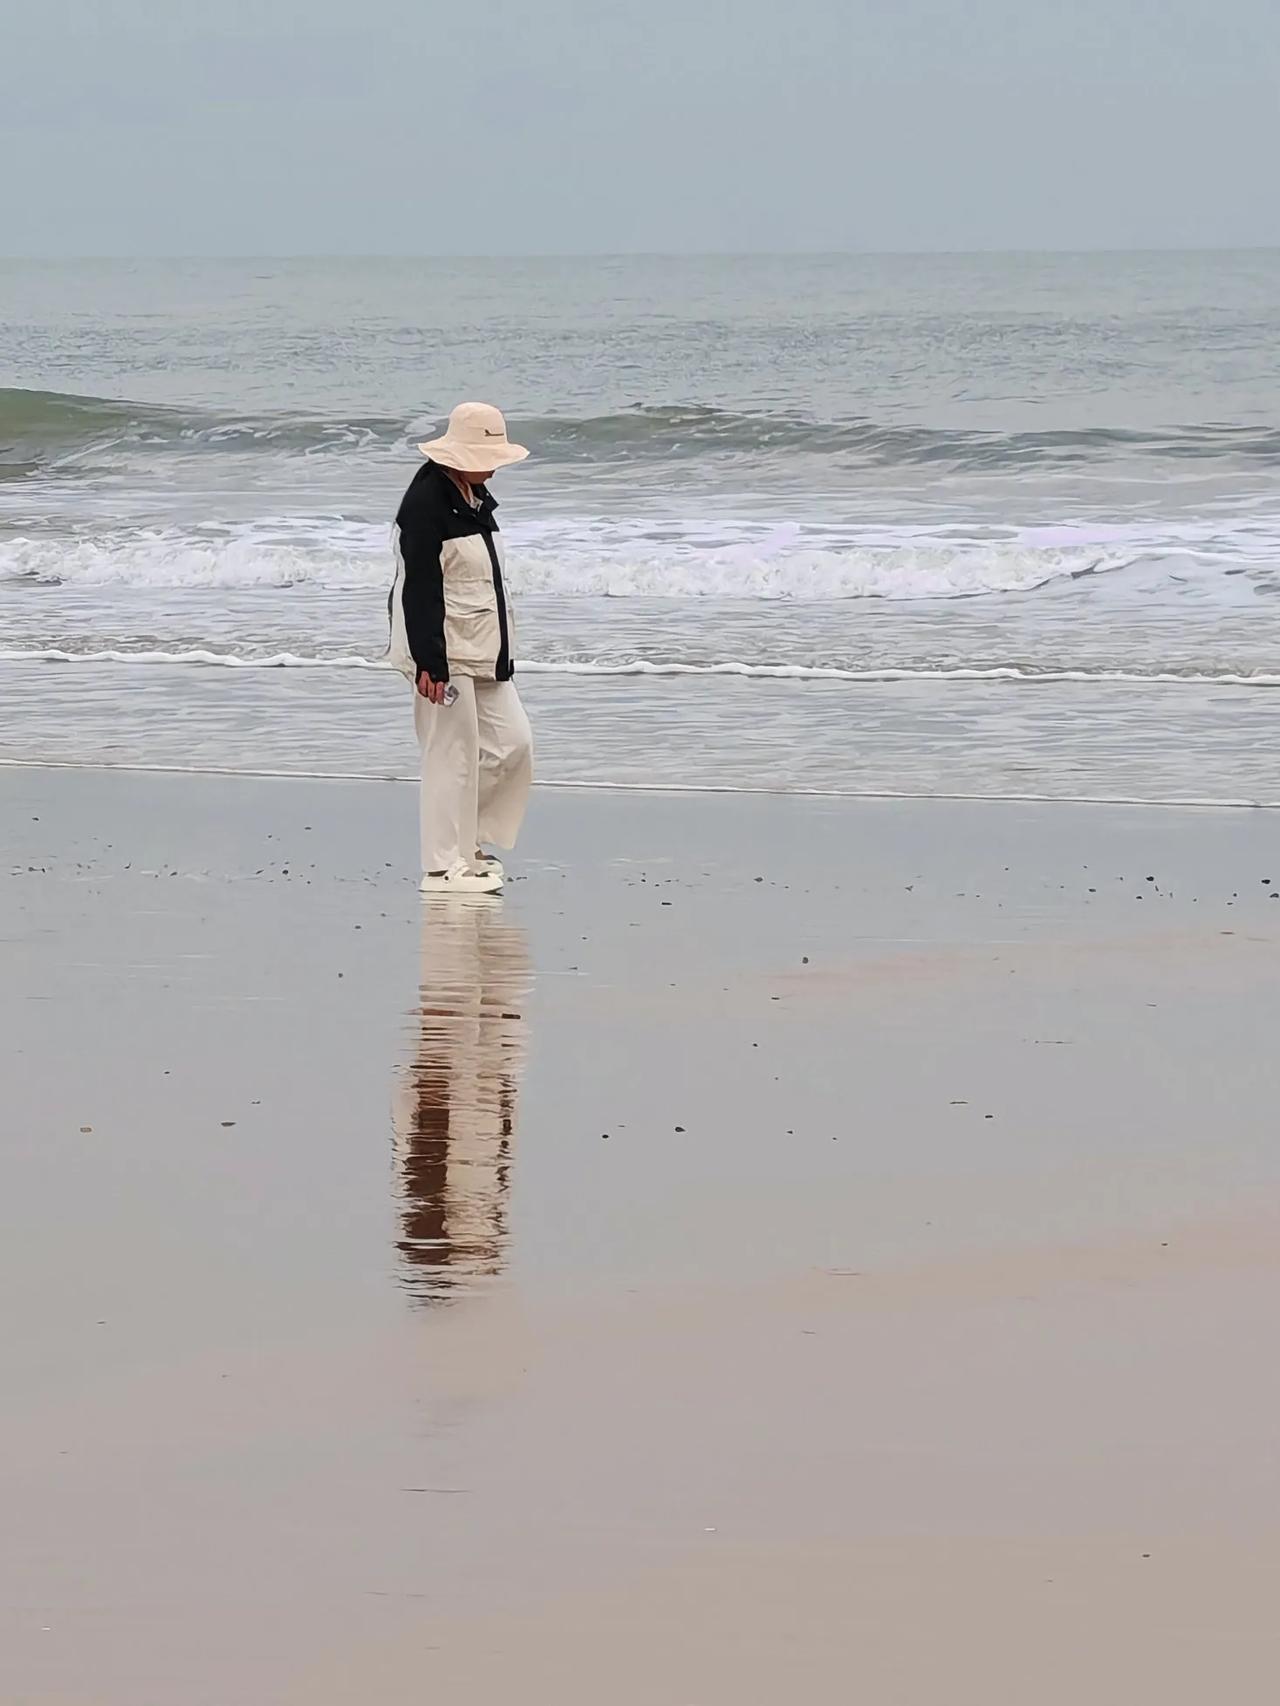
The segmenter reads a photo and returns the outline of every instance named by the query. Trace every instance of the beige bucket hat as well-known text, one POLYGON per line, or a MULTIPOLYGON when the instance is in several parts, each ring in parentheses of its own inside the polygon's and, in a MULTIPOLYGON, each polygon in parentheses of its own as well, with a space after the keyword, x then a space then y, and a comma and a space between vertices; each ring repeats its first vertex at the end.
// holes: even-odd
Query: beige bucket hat
POLYGON ((479 402, 463 402, 452 410, 444 436, 418 444, 419 451, 436 463, 462 473, 484 472, 525 460, 530 453, 526 448, 509 441, 504 416, 495 406, 479 402))

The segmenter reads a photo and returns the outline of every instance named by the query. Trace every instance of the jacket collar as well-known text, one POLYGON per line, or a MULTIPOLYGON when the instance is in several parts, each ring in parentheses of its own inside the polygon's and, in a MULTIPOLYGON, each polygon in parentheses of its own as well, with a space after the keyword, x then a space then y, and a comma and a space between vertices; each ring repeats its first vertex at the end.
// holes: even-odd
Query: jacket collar
POLYGON ((480 499, 477 509, 470 506, 447 471, 439 464, 431 462, 430 466, 434 473, 437 484, 450 507, 460 516, 488 521, 499 505, 487 486, 475 487, 480 499))

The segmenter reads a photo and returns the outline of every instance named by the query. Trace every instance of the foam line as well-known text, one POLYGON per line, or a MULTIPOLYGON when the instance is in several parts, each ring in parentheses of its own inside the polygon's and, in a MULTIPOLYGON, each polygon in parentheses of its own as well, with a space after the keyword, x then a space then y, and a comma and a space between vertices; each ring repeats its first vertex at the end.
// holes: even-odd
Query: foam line
MULTIPOLYGON (((1280 672, 1258 672, 1032 668, 1016 665, 929 667, 907 666, 875 666, 861 669, 787 663, 771 664, 729 660, 700 664, 663 660, 635 659, 615 663, 580 660, 520 662, 521 674, 612 678, 623 677, 721 677, 803 682, 894 683, 929 682, 1161 685, 1267 688, 1280 687, 1280 672)), ((259 657, 203 649, 135 651, 118 649, 76 652, 51 647, 30 649, 0 649, 0 661, 220 667, 257 670, 299 668, 334 670, 350 669, 393 673, 386 660, 358 655, 311 656, 282 652, 259 657)))

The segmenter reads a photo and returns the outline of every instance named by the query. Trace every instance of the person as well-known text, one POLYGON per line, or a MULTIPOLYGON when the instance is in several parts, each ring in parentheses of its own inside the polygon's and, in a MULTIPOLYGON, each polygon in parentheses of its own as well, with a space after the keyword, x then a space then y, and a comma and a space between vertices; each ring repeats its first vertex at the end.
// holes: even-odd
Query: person
POLYGON ((397 568, 390 598, 390 661, 415 684, 415 727, 421 751, 420 815, 423 893, 497 893, 503 885, 503 867, 487 847, 513 848, 522 825, 532 779, 532 741, 528 720, 514 684, 515 631, 503 573, 503 551, 488 483, 497 468, 525 460, 529 451, 509 440, 503 414, 490 404, 468 402, 454 408, 445 434, 417 447, 427 460, 411 481, 396 516, 392 539, 397 568))

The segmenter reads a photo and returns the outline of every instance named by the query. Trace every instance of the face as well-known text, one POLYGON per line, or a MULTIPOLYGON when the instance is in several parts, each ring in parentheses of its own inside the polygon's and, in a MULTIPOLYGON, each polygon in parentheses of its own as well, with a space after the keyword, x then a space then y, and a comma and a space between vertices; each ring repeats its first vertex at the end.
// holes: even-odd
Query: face
POLYGON ((490 469, 486 472, 463 472, 460 477, 472 486, 486 484, 493 476, 494 470, 490 469))

